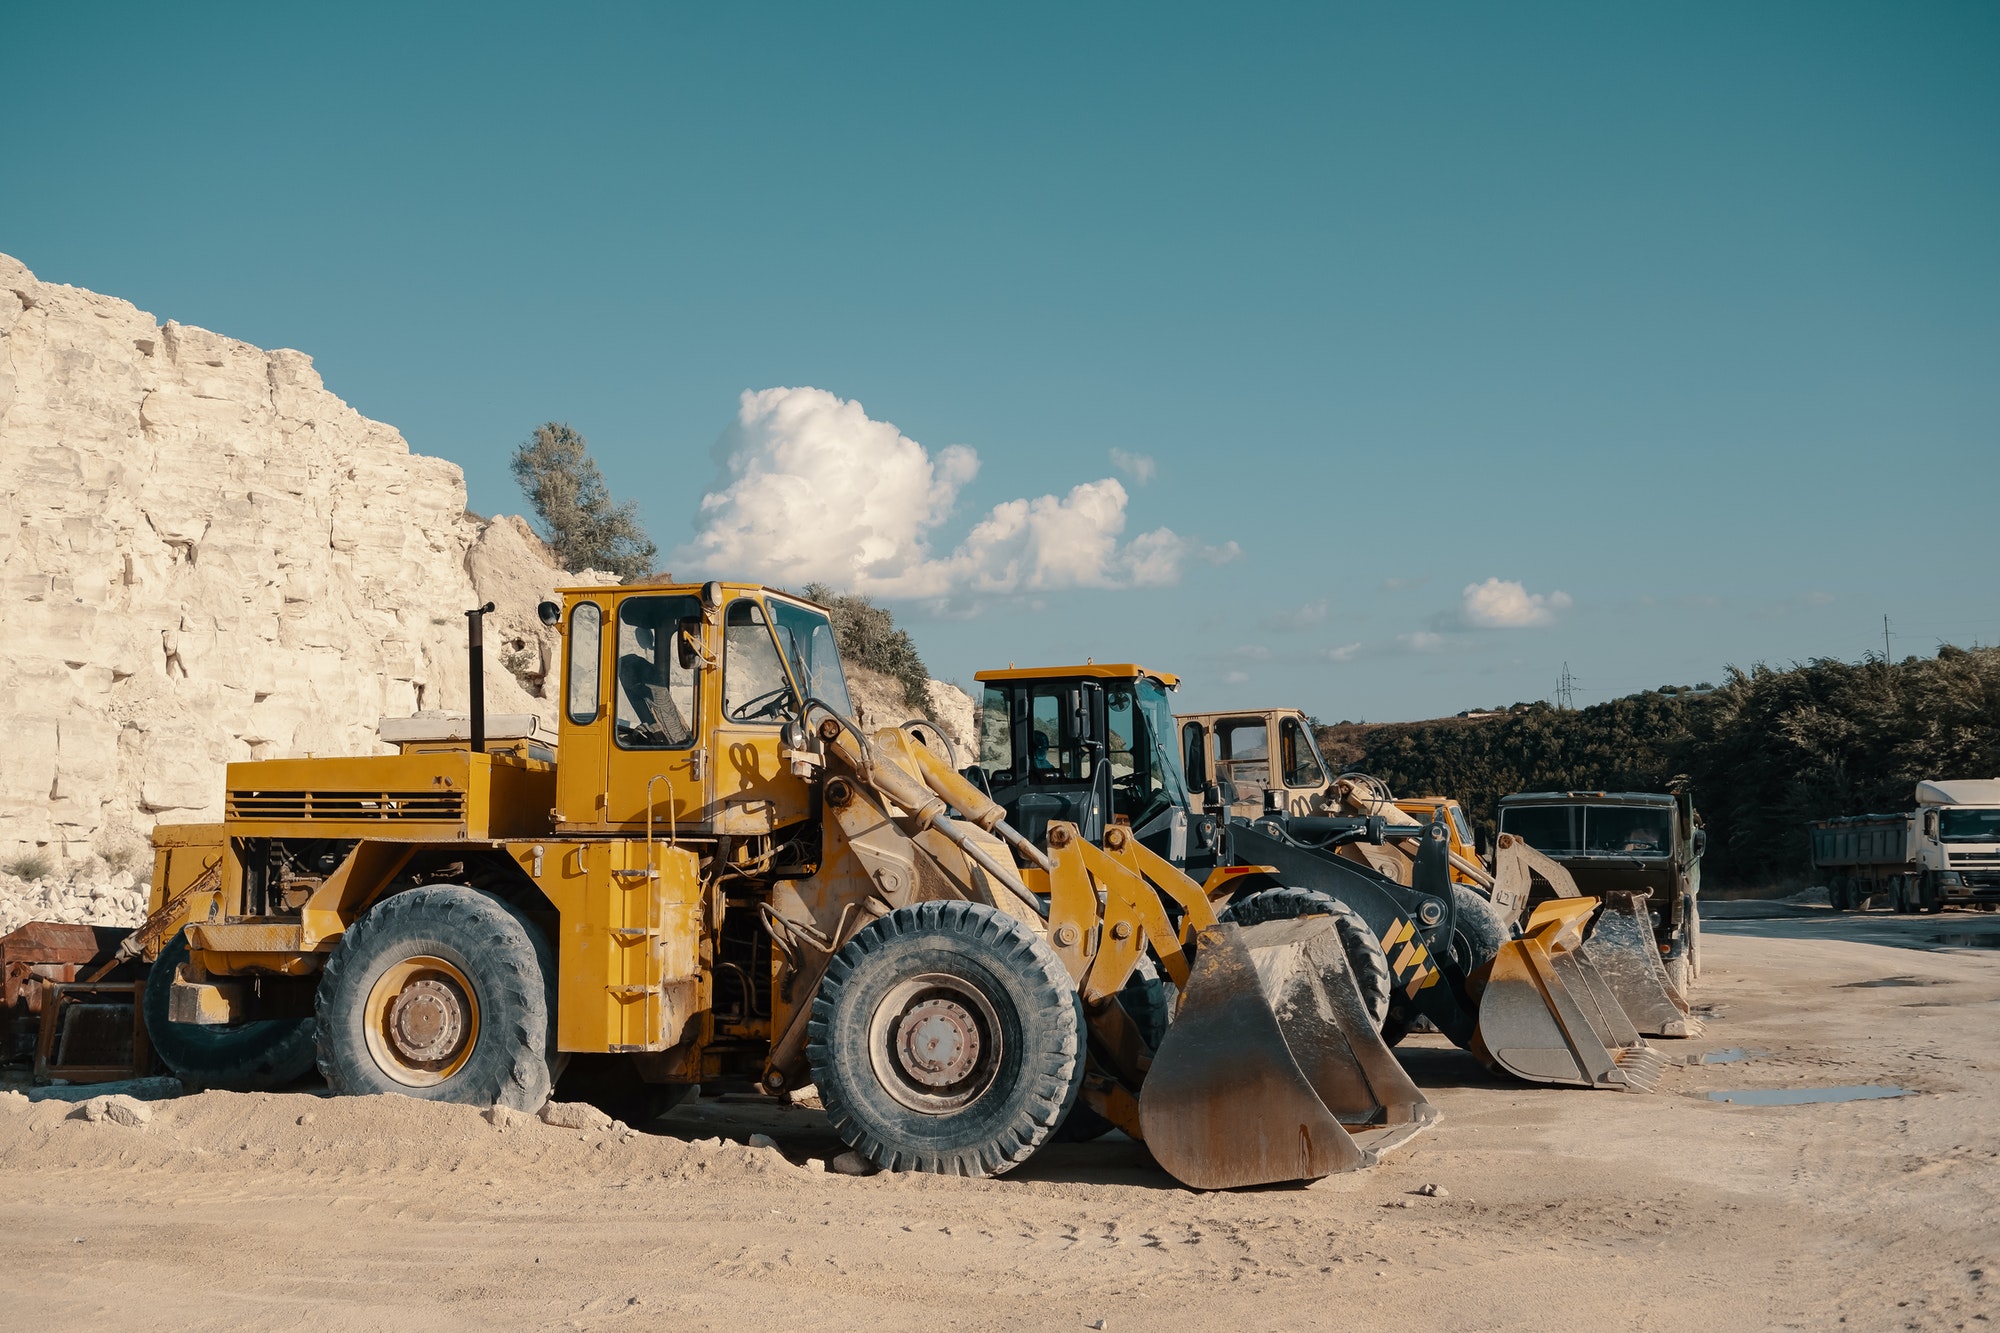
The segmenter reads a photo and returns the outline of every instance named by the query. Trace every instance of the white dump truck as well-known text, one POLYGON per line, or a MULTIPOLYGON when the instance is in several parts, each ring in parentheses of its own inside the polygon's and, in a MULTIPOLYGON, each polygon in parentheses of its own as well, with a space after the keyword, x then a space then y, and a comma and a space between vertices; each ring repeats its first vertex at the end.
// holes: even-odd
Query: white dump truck
POLYGON ((1825 876, 1831 902, 1837 910, 1859 910, 1879 895, 1897 912, 1937 912, 1949 905, 1975 906, 1990 910, 2000 903, 2000 778, 1918 782, 1914 812, 1861 815, 1818 821, 1811 826, 1813 866, 1825 876))

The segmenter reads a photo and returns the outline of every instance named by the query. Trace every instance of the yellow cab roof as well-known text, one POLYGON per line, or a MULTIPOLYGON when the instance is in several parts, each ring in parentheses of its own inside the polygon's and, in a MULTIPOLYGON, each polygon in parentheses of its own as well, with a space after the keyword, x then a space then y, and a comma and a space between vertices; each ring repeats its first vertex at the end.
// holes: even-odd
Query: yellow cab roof
POLYGON ((1085 677, 1104 679, 1131 679, 1150 677, 1170 689, 1178 689, 1178 675, 1154 670, 1132 663, 1115 663, 1099 664, 1088 662, 1080 665, 1033 668, 1010 668, 981 671, 974 675, 977 682, 1085 677))
POLYGON ((823 605, 799 593, 758 583, 727 580, 706 580, 699 582, 677 582, 666 576, 659 579, 633 583, 559 587, 555 590, 558 596, 588 596, 600 594, 622 595, 636 593, 699 596, 709 582, 717 583, 724 597, 746 593, 763 593, 826 610, 823 605))

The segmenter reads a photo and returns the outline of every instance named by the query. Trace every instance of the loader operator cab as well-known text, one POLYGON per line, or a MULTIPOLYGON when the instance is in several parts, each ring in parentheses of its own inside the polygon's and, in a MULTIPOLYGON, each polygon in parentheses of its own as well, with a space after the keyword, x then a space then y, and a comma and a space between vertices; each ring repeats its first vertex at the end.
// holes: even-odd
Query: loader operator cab
POLYGON ((1175 753, 1169 693, 1178 687, 1178 677, 1130 664, 1086 665, 985 671, 974 677, 983 685, 978 762, 967 774, 1005 808, 1009 823, 1040 845, 1052 820, 1075 823, 1087 841, 1100 842, 1109 826, 1129 826, 1142 844, 1179 864, 1186 855, 1188 796, 1175 753))
POLYGON ((1180 741, 1188 783, 1198 794, 1200 812, 1254 819, 1272 806, 1288 814, 1321 814, 1331 774, 1314 741, 1308 719, 1296 710, 1271 709, 1179 715, 1180 741))
POLYGON ((542 618, 563 629, 565 660, 556 824, 571 832, 644 829, 648 822, 681 832, 764 836, 809 817, 807 784, 788 770, 782 740, 786 724, 802 716, 806 699, 816 698, 843 715, 853 711, 827 612, 766 586, 712 582, 706 584, 592 588, 565 591, 563 605, 545 604, 542 618))

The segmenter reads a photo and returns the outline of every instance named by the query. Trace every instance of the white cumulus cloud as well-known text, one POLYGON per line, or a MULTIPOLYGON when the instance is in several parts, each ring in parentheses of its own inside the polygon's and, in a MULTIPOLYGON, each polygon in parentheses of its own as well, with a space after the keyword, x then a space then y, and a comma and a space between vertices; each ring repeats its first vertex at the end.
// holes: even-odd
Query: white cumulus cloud
POLYGON ((1554 623, 1557 613, 1568 608, 1573 602, 1567 592, 1555 591, 1546 594, 1528 593, 1521 582, 1493 577, 1479 583, 1466 585, 1462 592, 1460 617, 1463 624, 1477 628, 1510 628, 1544 626, 1554 623))
POLYGON ((737 417, 715 446, 718 482, 700 501, 694 539, 675 553, 675 563, 709 572, 755 577, 794 587, 817 579, 856 593, 924 599, 1065 589, 1161 586, 1177 583, 1187 557, 1232 559, 1235 545, 1203 548, 1163 526, 1126 539, 1128 492, 1110 477, 1076 484, 1065 494, 1008 500, 991 508, 947 555, 934 553, 932 541, 980 465, 974 450, 951 445, 935 455, 889 423, 871 419, 860 404, 813 387, 744 392, 737 417))
POLYGON ((1157 473, 1156 460, 1149 455, 1128 451, 1115 447, 1109 450, 1110 461, 1115 468, 1129 477, 1138 485, 1143 486, 1149 483, 1157 473))
POLYGON ((1328 611, 1328 599, 1323 597, 1304 605, 1264 617, 1259 623, 1263 629, 1281 632, 1291 632, 1302 631, 1325 622, 1328 611))

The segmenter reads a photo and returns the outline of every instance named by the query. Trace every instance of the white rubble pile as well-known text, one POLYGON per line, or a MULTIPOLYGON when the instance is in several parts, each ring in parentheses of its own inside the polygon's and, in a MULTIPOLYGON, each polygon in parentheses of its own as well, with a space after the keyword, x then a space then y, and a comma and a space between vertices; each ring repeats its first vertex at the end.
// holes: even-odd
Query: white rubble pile
POLYGON ((98 867, 77 870, 73 877, 57 873, 32 882, 0 870, 0 937, 31 921, 135 927, 145 920, 148 889, 132 872, 98 867))

